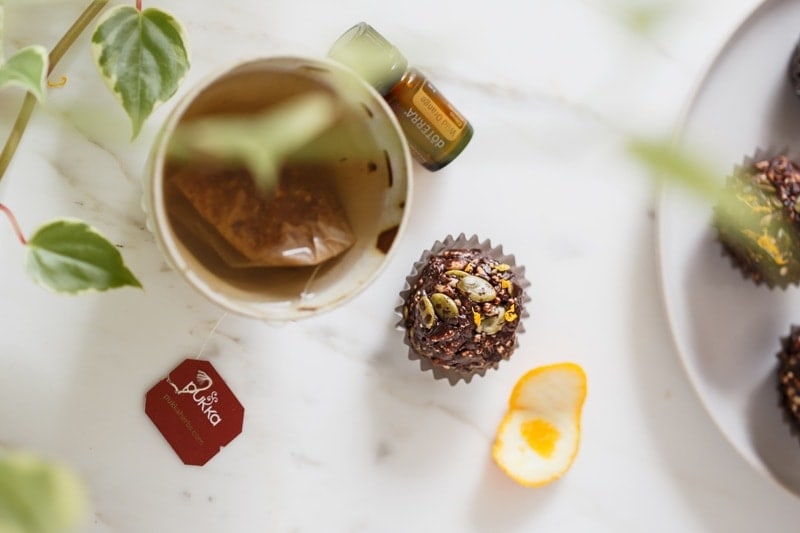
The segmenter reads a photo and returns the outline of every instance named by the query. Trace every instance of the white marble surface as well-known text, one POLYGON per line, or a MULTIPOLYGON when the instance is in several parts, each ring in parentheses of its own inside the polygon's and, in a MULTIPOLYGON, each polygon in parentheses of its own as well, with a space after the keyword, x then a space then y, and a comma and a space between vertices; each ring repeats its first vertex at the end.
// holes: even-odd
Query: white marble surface
MULTIPOLYGON (((223 314, 168 269, 148 233, 138 204, 147 150, 171 103, 157 112, 132 144, 126 119, 93 71, 85 35, 56 71, 70 79, 65 87, 51 90, 48 106, 36 113, 12 167, 0 187, 0 200, 13 208, 26 232, 55 216, 78 216, 98 227, 116 243, 146 288, 72 298, 50 294, 35 286, 22 271, 23 251, 5 222, 0 223, 0 443, 35 451, 72 465, 88 483, 92 502, 86 532, 210 531, 279 532, 763 531, 797 531, 800 501, 742 461, 725 440, 691 388, 678 360, 663 311, 655 249, 653 188, 648 176, 626 153, 630 137, 668 135, 708 62, 758 0, 577 0, 487 3, 347 0, 325 3, 247 0, 228 3, 161 1, 156 6, 172 11, 188 26, 194 62, 184 91, 205 74, 241 56, 291 54, 322 56, 338 34, 357 21, 367 20, 397 44, 473 122, 477 134, 463 156, 435 175, 416 166, 411 222, 381 278, 352 302, 320 317, 278 326, 223 314), (530 314, 516 355, 496 371, 466 386, 437 381, 408 361, 393 311, 409 265, 435 240, 460 231, 501 242, 526 268, 532 282, 530 314), (490 445, 513 383, 527 369, 563 359, 583 364, 589 379, 580 454, 569 474, 543 489, 523 489, 502 474, 490 458, 490 445), (201 355, 211 360, 246 407, 245 432, 203 468, 183 466, 143 412, 143 393, 184 357, 201 355), (645 29, 630 21, 637 10, 661 14, 645 29), (465 216, 463 202, 487 208, 465 216)), ((35 42, 50 47, 82 7, 82 2, 16 2, 7 7, 6 51, 35 42)), ((0 93, 0 125, 5 135, 19 102, 17 93, 0 93)))

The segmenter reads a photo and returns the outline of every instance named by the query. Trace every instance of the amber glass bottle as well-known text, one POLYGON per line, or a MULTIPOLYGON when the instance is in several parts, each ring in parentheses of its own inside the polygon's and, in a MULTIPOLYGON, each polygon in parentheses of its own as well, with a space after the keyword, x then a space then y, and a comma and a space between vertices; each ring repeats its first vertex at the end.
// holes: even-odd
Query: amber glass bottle
POLYGON ((330 57, 350 67, 380 92, 394 112, 407 139, 411 153, 424 167, 432 171, 439 170, 455 159, 472 139, 473 127, 418 69, 408 67, 402 53, 368 24, 361 22, 344 33, 336 42, 329 53, 330 57))
POLYGON ((409 148, 416 159, 429 170, 435 171, 445 166, 458 156, 470 141, 473 131, 472 126, 444 97, 425 76, 416 69, 411 68, 395 86, 386 94, 385 98, 397 117, 409 143, 409 148))

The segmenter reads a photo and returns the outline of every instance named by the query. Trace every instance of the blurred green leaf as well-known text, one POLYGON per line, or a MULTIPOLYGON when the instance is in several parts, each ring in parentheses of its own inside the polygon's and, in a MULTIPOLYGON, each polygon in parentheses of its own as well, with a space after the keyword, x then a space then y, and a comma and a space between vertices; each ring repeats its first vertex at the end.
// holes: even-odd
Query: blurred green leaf
POLYGON ((336 118, 336 107, 331 97, 320 92, 292 98, 259 114, 243 116, 234 115, 203 118, 180 125, 174 133, 170 146, 170 155, 183 159, 189 159, 198 152, 219 159, 243 164, 250 170, 259 186, 265 189, 273 187, 277 182, 281 165, 286 157, 303 147, 329 127, 336 118))
POLYGON ((696 194, 706 198, 717 199, 722 188, 719 173, 715 171, 701 159, 685 150, 677 150, 670 141, 634 139, 629 142, 629 151, 635 158, 652 172, 653 178, 662 183, 683 187, 696 194))
POLYGON ((684 148, 676 148, 673 142, 666 140, 648 140, 637 138, 631 140, 628 145, 631 155, 648 170, 655 181, 665 186, 677 187, 712 204, 717 224, 724 228, 735 228, 748 227, 754 224, 754 215, 740 208, 741 201, 733 189, 724 187, 724 181, 719 171, 716 171, 700 157, 684 148))
POLYGON ((669 141, 650 141, 636 139, 631 141, 629 147, 632 155, 647 168, 655 179, 665 185, 677 187, 711 204, 711 223, 730 252, 746 259, 748 263, 759 265, 759 275, 773 283, 781 279, 785 268, 796 268, 789 261, 795 261, 793 251, 795 247, 791 237, 795 234, 792 220, 782 214, 783 209, 773 186, 761 188, 751 178, 754 168, 738 167, 724 179, 700 158, 684 149, 677 149, 669 141))
POLYGON ((55 292, 73 294, 94 290, 100 291, 126 286, 141 287, 140 283, 124 264, 122 257, 117 248, 95 230, 82 221, 74 220, 57 220, 40 228, 28 242, 26 265, 28 273, 38 284, 55 292))
POLYGON ((43 102, 46 96, 46 78, 48 67, 48 54, 45 48, 41 46, 35 45, 21 49, 9 58, 7 62, 0 67, 0 89, 11 86, 18 87, 34 95, 39 102, 43 102))
POLYGON ((624 9, 622 13, 623 17, 628 25, 636 32, 640 34, 647 34, 653 31, 656 26, 668 16, 672 6, 665 4, 649 3, 644 5, 631 5, 624 9))
POLYGON ((83 522, 88 505, 84 486, 74 473, 62 466, 25 453, 17 452, 0 452, 0 533, 59 533, 73 531, 83 522))
POLYGON ((177 20, 165 12, 150 8, 140 12, 133 7, 122 5, 107 10, 100 18, 92 38, 92 49, 95 61, 106 83, 132 120, 133 139, 138 135, 144 122, 158 105, 169 99, 176 91, 189 69, 189 57, 184 30, 177 20))
POLYGON ((0 0, 0 62, 4 61, 4 57, 3 48, 5 36, 5 0, 0 0))

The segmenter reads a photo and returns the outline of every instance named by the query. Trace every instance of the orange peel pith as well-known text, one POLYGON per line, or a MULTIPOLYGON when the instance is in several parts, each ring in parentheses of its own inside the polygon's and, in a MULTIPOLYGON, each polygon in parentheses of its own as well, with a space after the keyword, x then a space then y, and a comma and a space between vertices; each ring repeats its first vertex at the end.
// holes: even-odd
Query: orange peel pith
POLYGON ((523 375, 514 386, 509 399, 508 408, 498 428, 492 451, 493 459, 506 474, 521 485, 533 487, 545 485, 559 478, 568 471, 575 459, 580 443, 581 411, 587 394, 587 379, 582 367, 571 361, 534 368, 523 375))

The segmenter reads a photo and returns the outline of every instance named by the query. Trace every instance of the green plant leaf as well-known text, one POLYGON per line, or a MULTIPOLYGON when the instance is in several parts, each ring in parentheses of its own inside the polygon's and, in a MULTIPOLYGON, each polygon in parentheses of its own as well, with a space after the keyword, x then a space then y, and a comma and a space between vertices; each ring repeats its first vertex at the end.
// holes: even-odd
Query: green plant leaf
POLYGON ((85 489, 80 479, 68 469, 60 465, 23 452, 0 453, 0 533, 54 533, 72 531, 83 522, 88 507, 85 489))
POLYGON ((656 3, 646 3, 642 5, 632 4, 620 9, 622 19, 636 32, 643 35, 647 35, 653 32, 658 24, 668 19, 671 13, 674 9, 672 4, 668 2, 656 3))
POLYGON ((121 5, 110 9, 101 16, 92 37, 92 50, 95 62, 104 80, 131 119, 133 131, 132 138, 137 137, 144 122, 158 105, 169 99, 176 91, 189 69, 189 57, 184 30, 176 19, 163 11, 151 8, 139 12, 135 7, 121 5))
POLYGON ((124 264, 122 257, 117 248, 94 229, 80 220, 56 220, 39 228, 28 242, 26 265, 29 275, 40 285, 56 292, 74 294, 94 290, 100 291, 126 286, 141 287, 141 284, 124 264))
POLYGON ((170 146, 170 154, 180 158, 189 159, 197 152, 220 159, 244 164, 251 172, 260 188, 270 189, 277 183, 280 167, 285 158, 317 137, 333 123, 336 117, 336 106, 329 95, 312 93, 291 98, 261 113, 246 116, 230 115, 214 116, 195 120, 179 126, 174 133, 170 146))
POLYGON ((5 0, 0 0, 0 61, 3 61, 4 55, 3 47, 5 35, 5 0))
MULTIPOLYGON (((715 224, 720 227, 727 227, 732 235, 737 235, 743 239, 748 237, 740 235, 743 228, 760 228, 764 213, 749 207, 742 199, 735 188, 726 187, 724 177, 721 171, 717 171, 697 154, 685 148, 677 148, 672 142, 665 140, 632 139, 629 144, 630 153, 652 173, 652 177, 659 183, 671 187, 676 187, 695 197, 712 204, 714 208, 715 224)), ((776 227, 790 221, 778 219, 773 222, 776 227)), ((787 227, 785 231, 790 235, 792 230, 787 227)))
POLYGON ((0 88, 15 86, 33 94, 40 103, 44 101, 46 94, 46 78, 48 67, 48 52, 43 46, 34 45, 21 49, 9 58, 7 62, 0 67, 0 88))
POLYGON ((708 164, 696 155, 685 150, 677 149, 670 141, 658 140, 632 139, 628 146, 630 153, 653 173, 654 178, 666 184, 676 185, 687 189, 700 197, 715 199, 719 196, 721 189, 721 182, 718 172, 714 172, 708 164))

